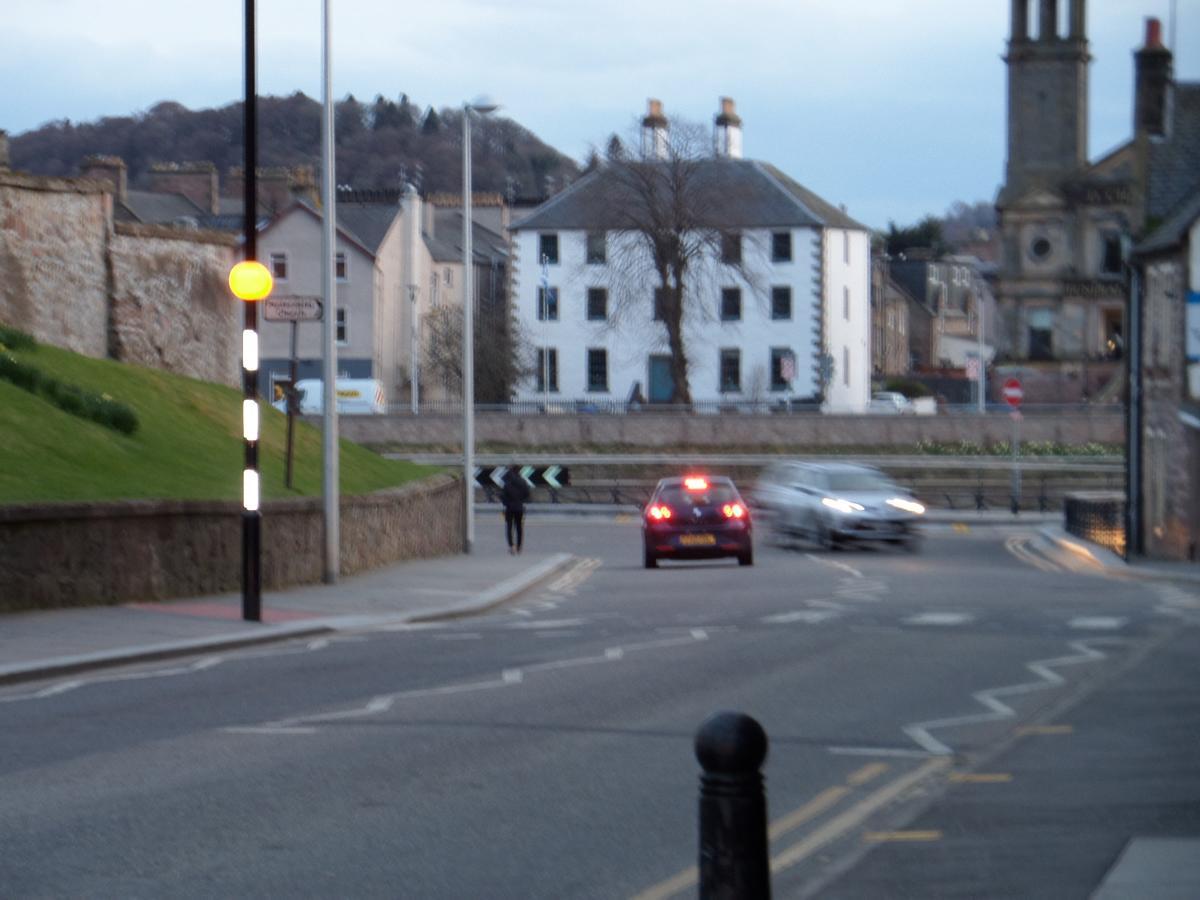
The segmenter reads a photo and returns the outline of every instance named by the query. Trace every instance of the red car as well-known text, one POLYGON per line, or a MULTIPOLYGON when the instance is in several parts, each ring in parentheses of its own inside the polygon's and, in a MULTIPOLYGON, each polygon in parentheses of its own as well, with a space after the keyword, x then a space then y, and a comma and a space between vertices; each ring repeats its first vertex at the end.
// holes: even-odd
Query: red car
POLYGON ((643 514, 644 566, 655 569, 660 559, 702 559, 735 556, 741 566, 753 565, 752 529, 749 509, 731 480, 727 477, 694 475, 662 479, 658 483, 643 514))

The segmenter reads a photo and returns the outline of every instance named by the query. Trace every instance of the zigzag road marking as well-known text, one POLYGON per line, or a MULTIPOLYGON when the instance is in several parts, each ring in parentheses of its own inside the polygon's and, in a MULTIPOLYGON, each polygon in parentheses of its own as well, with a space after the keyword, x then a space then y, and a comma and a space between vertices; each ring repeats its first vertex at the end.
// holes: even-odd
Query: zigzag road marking
POLYGON ((1039 680, 980 691, 971 695, 974 700, 990 711, 982 713, 924 721, 905 726, 903 730, 913 741, 933 755, 942 756, 954 755, 951 747, 931 735, 931 731, 1014 718, 1018 715, 1013 708, 1002 701, 1000 697, 1019 696, 1065 684, 1067 680, 1053 668, 1098 661, 1107 658, 1106 654, 1089 646, 1087 641, 1076 641, 1069 644, 1076 654, 1031 662, 1025 665, 1029 671, 1038 676, 1039 680))

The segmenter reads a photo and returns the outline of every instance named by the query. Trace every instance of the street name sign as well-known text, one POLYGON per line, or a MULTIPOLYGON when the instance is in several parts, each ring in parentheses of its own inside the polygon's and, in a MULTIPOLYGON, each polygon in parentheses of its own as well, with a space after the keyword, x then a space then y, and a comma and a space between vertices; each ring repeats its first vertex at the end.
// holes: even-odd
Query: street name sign
POLYGON ((264 318, 269 321, 321 321, 323 304, 320 298, 315 296, 287 295, 273 295, 265 298, 263 309, 264 318))

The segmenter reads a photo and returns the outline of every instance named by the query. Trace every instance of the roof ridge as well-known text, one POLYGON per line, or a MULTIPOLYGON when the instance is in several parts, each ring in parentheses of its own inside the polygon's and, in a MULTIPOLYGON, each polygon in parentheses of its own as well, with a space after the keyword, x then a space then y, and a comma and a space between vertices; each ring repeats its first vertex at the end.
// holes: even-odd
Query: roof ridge
POLYGON ((752 165, 803 212, 819 224, 827 225, 823 218, 805 204, 791 192, 779 177, 770 171, 771 165, 757 160, 748 160, 752 165))

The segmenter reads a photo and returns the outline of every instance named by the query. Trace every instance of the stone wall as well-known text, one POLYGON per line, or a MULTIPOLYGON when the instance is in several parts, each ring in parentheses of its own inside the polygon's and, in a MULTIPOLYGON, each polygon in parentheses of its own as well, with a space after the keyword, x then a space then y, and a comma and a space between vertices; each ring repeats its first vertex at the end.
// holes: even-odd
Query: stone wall
POLYGON ((227 287, 227 274, 234 261, 235 238, 230 235, 146 226, 118 224, 111 240, 112 289, 111 302, 113 356, 125 362, 162 369, 200 379, 235 386, 240 383, 240 353, 241 309, 227 287))
POLYGON ((236 238, 222 234, 113 223, 111 190, 99 181, 32 176, 0 169, 0 322, 31 334, 36 340, 96 358, 110 358, 231 385, 239 383, 241 312, 225 282, 234 257, 236 238))
MULTIPOLYGON (((612 448, 769 449, 773 447, 867 447, 891 445, 911 446, 923 441, 988 443, 1009 442, 1014 425, 1006 413, 921 416, 785 415, 691 415, 644 412, 625 415, 558 415, 530 416, 502 413, 478 413, 474 419, 477 443, 525 448, 612 448)), ((462 420, 460 415, 343 416, 339 420, 340 435, 361 444, 376 446, 444 447, 452 450, 461 445, 462 420)), ((1124 441, 1125 419, 1119 408, 1089 409, 1081 406, 1077 411, 1026 412, 1022 422, 1021 440, 1081 444, 1090 442, 1119 443, 1124 441)))
POLYGON ((41 178, 0 170, 0 321, 29 333, 38 340, 93 357, 107 356, 109 323, 107 237, 111 212, 111 196, 97 183, 85 180, 41 178))
MULTIPOLYGON (((209 595, 240 590, 241 569, 241 508, 236 502, 122 501, 103 503, 0 507, 0 611, 107 604, 209 595)), ((342 497, 340 525, 340 569, 345 576, 405 559, 452 554, 462 549, 462 516, 445 514, 462 508, 460 481, 445 475, 360 497, 342 497)), ((308 498, 264 503, 262 534, 262 575, 264 590, 322 580, 324 540, 321 498, 308 498)))

